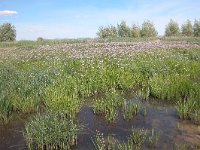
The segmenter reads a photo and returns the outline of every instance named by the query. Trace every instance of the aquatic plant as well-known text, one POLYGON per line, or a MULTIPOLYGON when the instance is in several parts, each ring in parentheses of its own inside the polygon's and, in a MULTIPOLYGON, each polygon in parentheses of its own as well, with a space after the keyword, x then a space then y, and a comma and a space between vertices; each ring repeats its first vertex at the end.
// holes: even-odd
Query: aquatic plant
POLYGON ((142 107, 141 109, 141 113, 144 117, 147 116, 147 108, 146 107, 142 107))
POLYGON ((132 132, 129 138, 128 139, 128 143, 132 143, 138 146, 139 147, 143 146, 142 145, 145 141, 147 137, 147 132, 148 134, 147 130, 137 128, 133 128, 132 131, 132 132))
POLYGON ((27 123, 26 123, 25 127, 24 136, 26 140, 27 144, 29 150, 38 149, 57 149, 55 150, 64 149, 71 149, 69 148, 77 143, 77 136, 79 129, 79 127, 73 120, 69 119, 70 120, 65 119, 53 113, 49 113, 47 114, 37 115, 34 119, 27 123))
POLYGON ((128 138, 127 142, 124 142, 120 143, 113 135, 109 135, 105 138, 103 135, 103 133, 101 133, 98 131, 96 131, 96 134, 93 140, 93 143, 95 147, 95 149, 100 150, 106 150, 106 149, 110 150, 114 149, 121 150, 141 149, 141 146, 144 144, 147 137, 147 130, 135 128, 136 129, 132 129, 132 131, 129 137, 128 138))
POLYGON ((200 123, 200 110, 199 109, 195 109, 191 111, 190 110, 189 116, 193 123, 199 125, 200 123))
POLYGON ((146 86, 137 91, 137 96, 138 96, 144 100, 148 100, 150 96, 150 90, 149 86, 146 86))
POLYGON ((189 105, 189 103, 185 100, 181 101, 183 100, 179 100, 177 103, 177 108, 178 114, 181 119, 187 119, 188 118, 188 114, 190 110, 189 105))
POLYGON ((129 102, 125 101, 124 100, 124 104, 122 109, 123 111, 123 115, 124 119, 132 119, 135 114, 136 116, 139 112, 140 108, 139 104, 128 101, 129 102))
POLYGON ((148 139, 147 137, 149 147, 156 147, 158 143, 160 135, 160 133, 155 131, 155 129, 152 129, 149 136, 148 135, 148 139))
POLYGON ((175 148, 173 149, 178 150, 186 150, 187 148, 188 147, 184 144, 175 144, 175 148))
POLYGON ((105 114, 106 119, 110 122, 116 121, 115 120, 116 118, 118 113, 118 109, 122 106, 123 100, 123 99, 115 89, 111 89, 111 90, 106 92, 104 97, 102 99, 98 99, 93 103, 93 107, 94 113, 99 114, 105 114))
POLYGON ((105 150, 106 148, 106 143, 105 139, 103 135, 103 133, 100 133, 97 129, 96 134, 93 140, 93 145, 94 145, 96 150, 105 150))
POLYGON ((6 95, 4 95, 1 91, 0 98, 0 123, 1 121, 5 124, 8 123, 9 119, 11 116, 13 109, 11 102, 6 95))
POLYGON ((63 114, 67 117, 71 118, 75 118, 76 113, 78 113, 80 109, 82 101, 80 100, 82 99, 78 99, 77 94, 77 86, 75 81, 74 78, 70 77, 66 77, 65 79, 55 83, 47 87, 45 93, 45 103, 48 109, 53 110, 51 111, 57 112, 61 114, 63 114))
POLYGON ((176 74, 172 74, 168 76, 154 76, 154 77, 150 79, 151 90, 151 94, 156 97, 163 99, 161 100, 168 99, 166 100, 175 99, 175 100, 178 99, 188 97, 195 91, 194 87, 194 83, 186 77, 182 75, 176 74))
POLYGON ((109 134, 107 138, 107 149, 110 150, 117 149, 119 147, 120 143, 113 135, 109 134))

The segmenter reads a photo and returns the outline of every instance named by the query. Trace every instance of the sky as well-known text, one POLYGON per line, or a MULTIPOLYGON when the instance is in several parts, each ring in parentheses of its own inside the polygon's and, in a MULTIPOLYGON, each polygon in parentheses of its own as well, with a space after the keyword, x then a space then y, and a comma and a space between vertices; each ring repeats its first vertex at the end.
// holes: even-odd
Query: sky
POLYGON ((115 25, 123 20, 130 26, 133 24, 141 25, 145 20, 149 20, 153 22, 160 36, 163 35, 167 23, 172 19, 176 21, 181 25, 189 18, 192 22, 196 19, 200 19, 200 0, 53 0, 0 0, 0 25, 6 22, 12 23, 16 27, 17 33, 17 40, 34 40, 40 37, 51 39, 81 38, 94 38, 100 26, 115 25))

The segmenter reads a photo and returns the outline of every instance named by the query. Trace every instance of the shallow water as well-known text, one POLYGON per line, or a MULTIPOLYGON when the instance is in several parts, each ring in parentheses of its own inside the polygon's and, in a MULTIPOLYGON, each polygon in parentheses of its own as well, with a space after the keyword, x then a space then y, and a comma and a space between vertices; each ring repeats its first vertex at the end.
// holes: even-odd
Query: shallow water
POLYGON ((23 149, 23 150, 27 149, 26 147, 25 138, 24 140, 22 131, 24 128, 24 121, 25 121, 23 117, 17 116, 13 116, 14 119, 10 120, 10 122, 8 124, 4 125, 0 124, 0 150, 16 150, 23 149))
MULTIPOLYGON (((120 141, 126 141, 127 137, 130 135, 132 127, 135 128, 151 129, 154 128, 155 130, 160 132, 159 145, 154 149, 160 149, 165 150, 174 149, 176 143, 180 145, 186 144, 188 145, 187 149, 194 149, 194 145, 200 145, 200 126, 195 125, 188 121, 181 121, 178 117, 177 113, 175 109, 172 105, 165 105, 153 102, 142 101, 133 96, 128 96, 129 102, 134 102, 140 103, 141 106, 147 108, 147 115, 143 116, 141 112, 131 120, 128 121, 124 120, 121 112, 119 112, 117 120, 113 123, 109 123, 106 121, 104 116, 94 115, 92 108, 88 106, 83 106, 79 114, 78 115, 78 119, 81 125, 83 125, 84 131, 79 134, 77 146, 73 147, 74 150, 87 150, 94 149, 92 138, 95 134, 97 130, 104 134, 105 138, 109 134, 111 134, 120 141)), ((19 117, 15 117, 8 125, 0 125, 0 150, 7 150, 26 149, 26 145, 23 136, 22 132, 24 128, 24 124, 25 120, 19 117)), ((143 149, 148 149, 147 145, 144 145, 143 149)))
MULTIPOLYGON (((129 121, 124 120, 122 113, 118 113, 118 119, 114 123, 110 124, 107 122, 103 116, 94 115, 92 108, 85 106, 82 108, 79 114, 79 119, 81 124, 84 125, 85 132, 79 136, 78 141, 78 145, 73 149, 82 149, 80 150, 94 149, 92 138, 95 134, 97 130, 104 134, 105 138, 109 134, 111 134, 119 140, 122 141, 126 141, 127 137, 130 135, 132 127, 137 128, 149 129, 150 130, 154 128, 155 130, 160 132, 160 136, 158 145, 155 149, 159 149, 165 150, 174 149, 176 145, 186 145, 188 149, 196 149, 193 147, 200 144, 200 126, 195 125, 188 121, 181 121, 178 116, 175 108, 169 105, 153 104, 152 103, 138 101, 138 103, 140 102, 140 105, 147 108, 147 114, 148 115, 144 116, 140 113, 139 115, 133 117, 133 119, 129 121)), ((137 100, 134 96, 130 101, 136 102, 137 100)), ((149 149, 145 144, 143 149, 149 149)))

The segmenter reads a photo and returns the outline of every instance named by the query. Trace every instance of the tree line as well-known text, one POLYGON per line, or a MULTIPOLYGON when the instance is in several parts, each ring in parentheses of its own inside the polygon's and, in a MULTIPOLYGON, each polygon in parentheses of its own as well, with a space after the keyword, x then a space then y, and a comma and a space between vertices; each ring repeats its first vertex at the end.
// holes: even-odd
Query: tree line
MULTIPOLYGON (((108 38, 127 37, 131 38, 148 37, 155 37, 159 34, 158 33, 152 21, 146 20, 148 21, 144 21, 141 27, 139 25, 133 24, 131 27, 127 25, 125 21, 121 21, 121 23, 117 24, 117 26, 110 25, 108 26, 103 27, 103 26, 100 27, 97 33, 97 36, 100 38, 108 38)), ((191 20, 187 20, 184 24, 181 25, 181 29, 179 26, 177 22, 171 19, 170 19, 169 23, 166 26, 165 31, 165 35, 163 36, 191 36, 200 37, 200 20, 195 20, 193 26, 191 20)))
MULTIPOLYGON (((158 33, 152 21, 147 20, 146 22, 145 20, 141 26, 134 24, 131 27, 127 25, 125 21, 123 21, 115 26, 111 25, 103 27, 103 26, 98 29, 97 36, 100 38, 116 38, 120 37, 125 38, 129 37, 130 38, 149 37, 155 37, 159 34, 158 33)), ((190 20, 187 20, 183 25, 182 23, 181 28, 180 28, 177 22, 171 19, 167 25, 166 24, 165 32, 165 36, 191 36, 200 37, 200 20, 195 20, 193 24, 190 20)), ((15 41, 16 39, 16 31, 15 26, 14 26, 10 23, 4 23, 4 24, 0 26, 0 42, 9 41, 15 41)))

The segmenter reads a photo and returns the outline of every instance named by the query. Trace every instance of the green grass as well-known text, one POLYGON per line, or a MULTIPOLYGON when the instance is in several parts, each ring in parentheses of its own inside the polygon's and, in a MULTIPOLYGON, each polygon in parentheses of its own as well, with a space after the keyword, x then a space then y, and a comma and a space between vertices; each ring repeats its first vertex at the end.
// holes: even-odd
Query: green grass
POLYGON ((71 118, 75 118, 76 114, 77 113, 79 112, 81 105, 83 102, 82 100, 77 97, 77 86, 76 82, 73 77, 69 76, 70 77, 66 77, 66 79, 56 82, 46 88, 45 95, 45 103, 48 109, 53 110, 51 111, 57 112, 63 114, 67 117, 71 118))
MULTIPOLYGON (((63 146, 65 150, 76 143, 78 126, 73 122, 82 107, 87 102, 83 101, 89 97, 95 97, 95 100, 88 102, 92 105, 95 115, 103 115, 110 124, 117 120, 118 114, 121 110, 125 119, 129 120, 141 111, 145 117, 148 111, 137 104, 127 104, 125 99, 120 94, 128 90, 135 92, 144 100, 150 100, 153 98, 163 102, 169 102, 173 104, 177 110, 177 113, 181 119, 188 119, 195 124, 200 124, 200 49, 189 50, 185 49, 160 50, 149 52, 142 52, 129 55, 112 55, 94 56, 90 58, 74 58, 68 53, 60 51, 51 52, 36 50, 38 46, 77 42, 78 41, 40 41, 38 42, 24 41, 13 43, 0 43, 0 47, 6 48, 17 47, 17 50, 12 55, 1 60, 0 69, 0 122, 7 123, 14 112, 23 113, 35 113, 40 112, 40 110, 53 112, 53 114, 38 116, 28 123, 26 125, 25 135, 27 144, 31 150, 35 145, 40 149, 50 148, 54 149, 58 149, 63 146), (52 132, 47 132, 46 128, 52 129, 52 132), (69 124, 69 128, 65 124, 69 124)), ((111 149, 117 145, 118 149, 127 149, 140 148, 145 138, 150 147, 156 147, 159 138, 158 133, 153 130, 147 137, 145 131, 135 130, 133 132, 124 144, 116 142, 111 136, 107 139, 103 139, 98 132, 96 144, 97 149, 104 149, 105 147, 103 140, 108 143, 111 149)), ((87 39, 79 42, 87 42, 87 39)))
POLYGON ((129 102, 125 101, 123 107, 123 113, 124 119, 130 120, 131 119, 136 115, 139 113, 140 109, 140 105, 136 103, 135 105, 133 102, 129 102))
MULTIPOLYGON (((200 63, 199 58, 200 54, 199 50, 173 50, 165 51, 161 50, 156 52, 148 53, 137 53, 134 55, 130 55, 110 57, 107 56, 90 59, 68 58, 64 58, 68 55, 59 55, 55 57, 48 57, 51 59, 45 59, 48 54, 42 55, 38 55, 30 59, 25 57, 21 60, 17 59, 13 59, 2 64, 0 70, 1 85, 0 86, 2 94, 1 99, 8 99, 9 107, 1 108, 1 116, 9 116, 14 111, 19 111, 24 113, 37 112, 41 105, 45 104, 48 109, 57 110, 66 110, 66 114, 70 113, 73 117, 78 112, 84 98, 101 93, 105 93, 112 89, 124 91, 132 89, 138 89, 143 100, 152 97, 173 102, 175 104, 180 100, 191 98, 195 99, 197 102, 197 106, 199 106, 200 69, 200 63)), ((109 101, 104 104, 102 99, 96 101, 95 108, 99 107, 97 110, 108 108, 106 114, 106 118, 109 120, 115 120, 117 113, 115 106, 112 106, 113 101, 109 101)), ((36 55, 34 51, 33 55, 36 55)), ((200 109, 196 108, 198 110, 194 114, 200 109)))
POLYGON ((71 39, 55 40, 51 40, 45 39, 41 41, 35 41, 23 40, 15 42, 0 42, 0 48, 18 47, 19 48, 32 49, 42 45, 48 45, 63 44, 63 43, 66 44, 80 43, 84 43, 90 40, 91 39, 87 39, 88 38, 84 39, 71 39))
POLYGON ((156 148, 159 141, 160 135, 161 134, 153 129, 149 131, 149 130, 137 128, 132 128, 132 130, 130 134, 127 138, 126 142, 121 141, 121 143, 114 135, 110 135, 110 134, 106 137, 105 138, 104 134, 97 131, 96 132, 95 136, 92 138, 93 144, 96 150, 106 150, 106 149, 110 150, 114 149, 119 150, 132 150, 134 149, 139 150, 144 148, 144 144, 145 146, 147 144, 149 148, 156 148))
POLYGON ((25 125, 24 137, 25 137, 28 147, 29 150, 37 149, 41 150, 46 149, 53 149, 57 150, 62 149, 70 149, 71 146, 76 145, 77 141, 77 137, 79 130, 79 128, 77 124, 72 120, 67 120, 53 113, 50 113, 46 114, 36 116, 32 121, 31 121, 25 125))
POLYGON ((108 119, 108 122, 114 122, 116 120, 118 113, 119 108, 121 108, 124 100, 123 99, 115 89, 110 89, 112 90, 107 91, 105 95, 106 96, 100 99, 95 100, 93 105, 93 109, 95 114, 104 114, 107 121, 108 119))
POLYGON ((159 137, 160 139, 160 133, 155 131, 156 130, 152 129, 148 138, 148 143, 149 147, 154 148, 158 145, 159 137))

